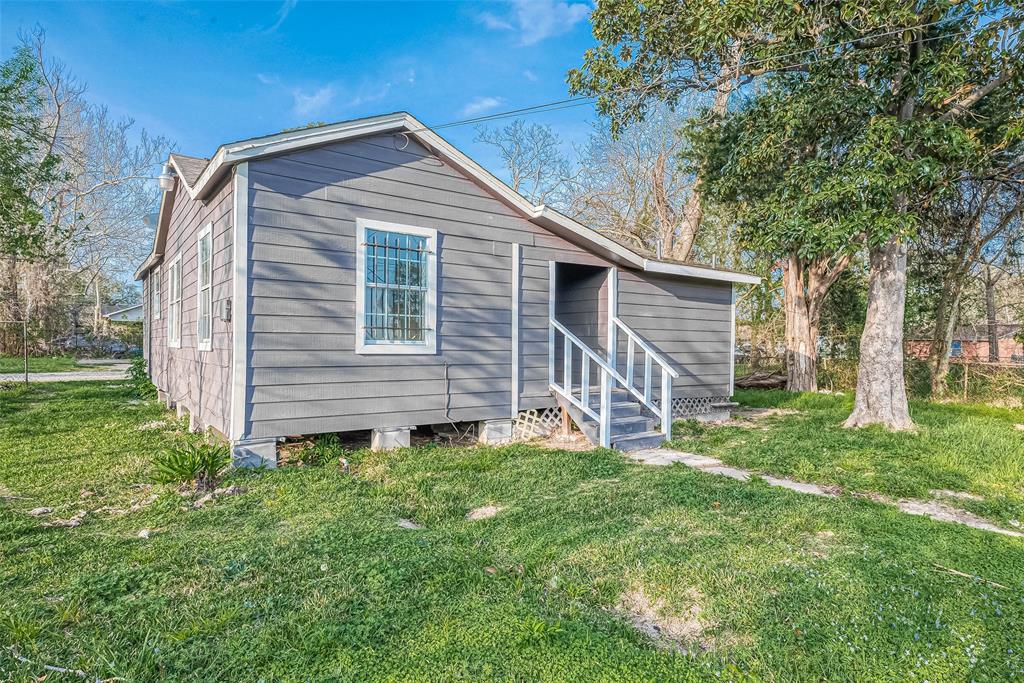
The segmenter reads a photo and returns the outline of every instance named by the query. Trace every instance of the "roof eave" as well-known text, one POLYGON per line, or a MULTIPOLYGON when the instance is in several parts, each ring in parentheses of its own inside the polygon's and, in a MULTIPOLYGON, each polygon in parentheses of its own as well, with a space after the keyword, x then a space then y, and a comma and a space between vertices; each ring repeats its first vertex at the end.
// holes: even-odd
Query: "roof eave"
POLYGON ((750 284, 755 285, 761 283, 762 278, 755 275, 694 265, 675 263, 648 259, 644 259, 643 270, 647 272, 722 281, 741 284, 750 284))

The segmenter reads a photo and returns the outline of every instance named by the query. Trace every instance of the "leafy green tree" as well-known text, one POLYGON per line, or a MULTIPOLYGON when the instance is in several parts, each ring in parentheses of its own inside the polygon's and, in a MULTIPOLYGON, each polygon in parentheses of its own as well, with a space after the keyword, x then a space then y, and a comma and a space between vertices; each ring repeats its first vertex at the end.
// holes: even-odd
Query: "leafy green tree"
POLYGON ((42 100, 39 95, 41 76, 38 63, 27 46, 19 46, 11 58, 0 64, 0 253, 10 258, 31 257, 43 250, 52 236, 43 209, 32 194, 39 186, 56 179, 60 160, 55 153, 41 121, 42 100))
POLYGON ((787 248, 803 259, 840 259, 859 241, 867 247, 869 266, 868 297, 855 406, 847 426, 879 423, 894 429, 912 428, 903 376, 903 321, 906 293, 907 249, 920 223, 920 212, 967 173, 979 173, 1012 146, 1024 131, 1020 103, 1024 85, 1019 35, 1024 14, 1020 1, 953 3, 943 0, 878 0, 811 3, 753 0, 724 3, 713 0, 633 2, 617 0, 600 3, 592 18, 598 45, 585 53, 583 68, 569 72, 573 90, 597 94, 601 112, 624 122, 643 116, 651 99, 675 102, 686 90, 714 88, 721 81, 720 68, 731 49, 742 52, 735 70, 745 101, 706 133, 696 159, 715 193, 751 211, 741 221, 749 226, 759 219, 769 235, 762 247, 787 248))

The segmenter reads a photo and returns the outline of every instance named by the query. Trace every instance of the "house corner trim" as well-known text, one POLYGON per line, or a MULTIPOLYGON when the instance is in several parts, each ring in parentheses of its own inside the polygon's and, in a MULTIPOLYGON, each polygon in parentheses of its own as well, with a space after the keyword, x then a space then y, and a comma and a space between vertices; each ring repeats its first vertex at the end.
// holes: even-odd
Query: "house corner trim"
POLYGON ((229 437, 233 441, 239 441, 247 437, 247 413, 249 298, 249 195, 248 162, 243 162, 236 165, 234 174, 232 219, 233 229, 233 285, 231 318, 232 322, 232 349, 230 431, 229 437))

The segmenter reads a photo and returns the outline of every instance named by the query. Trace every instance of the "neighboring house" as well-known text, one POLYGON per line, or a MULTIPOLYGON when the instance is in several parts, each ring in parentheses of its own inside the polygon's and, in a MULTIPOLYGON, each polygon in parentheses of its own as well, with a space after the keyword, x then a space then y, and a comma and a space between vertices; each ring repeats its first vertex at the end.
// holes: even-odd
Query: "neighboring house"
POLYGON ((136 305, 107 312, 103 314, 104 318, 112 322, 125 322, 140 321, 144 319, 142 303, 136 305))
MULTIPOLYGON (((988 327, 986 323, 977 324, 958 328, 954 332, 950 350, 950 357, 983 362, 989 361, 989 340, 988 327)), ((1016 339, 1022 326, 1018 323, 998 323, 996 327, 998 342, 998 362, 1012 364, 1024 364, 1024 346, 1016 339)), ((920 334, 908 339, 906 345, 908 354, 915 358, 928 359, 931 341, 928 335, 920 334)))
POLYGON ((161 182, 165 188, 153 251, 135 275, 143 280, 146 303, 145 350, 152 378, 164 400, 189 413, 195 428, 211 427, 231 440, 237 461, 274 463, 277 441, 289 435, 372 429, 376 448, 407 443, 411 427, 469 421, 478 422, 483 441, 508 440, 514 419, 527 410, 549 419, 552 407, 564 404, 594 442, 626 449, 661 442, 672 428, 667 413, 689 414, 727 405, 733 389, 734 283, 757 283, 755 276, 659 259, 626 247, 550 209, 531 204, 410 115, 399 113, 261 137, 225 145, 209 160, 172 154, 161 182))

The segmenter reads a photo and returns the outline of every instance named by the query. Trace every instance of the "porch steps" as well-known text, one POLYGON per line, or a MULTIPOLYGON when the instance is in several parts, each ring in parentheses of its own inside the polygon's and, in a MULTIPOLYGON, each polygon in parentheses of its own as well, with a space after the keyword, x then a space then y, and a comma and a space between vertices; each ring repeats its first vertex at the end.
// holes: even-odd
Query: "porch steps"
MULTIPOLYGON (((665 442, 665 437, 658 428, 659 420, 651 415, 632 394, 625 389, 617 387, 612 390, 610 437, 612 448, 623 451, 629 451, 657 447, 665 442)), ((600 443, 600 425, 576 406, 571 404, 556 393, 555 397, 561 407, 567 411, 569 415, 584 434, 595 445, 600 443)), ((600 390, 591 390, 591 406, 600 404, 600 390)), ((578 396, 580 388, 576 387, 575 391, 578 396)))

